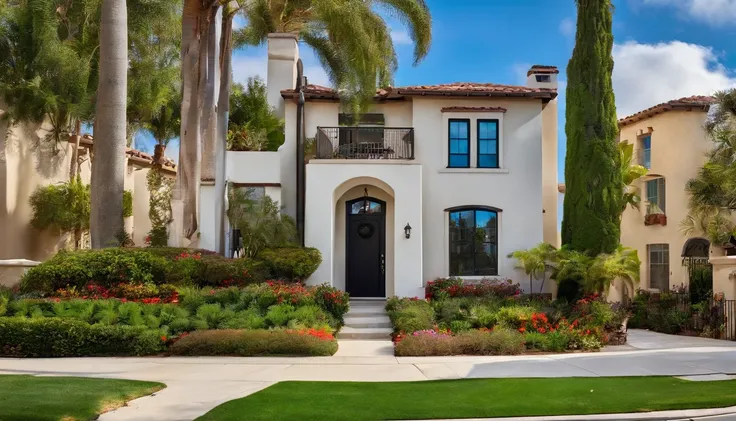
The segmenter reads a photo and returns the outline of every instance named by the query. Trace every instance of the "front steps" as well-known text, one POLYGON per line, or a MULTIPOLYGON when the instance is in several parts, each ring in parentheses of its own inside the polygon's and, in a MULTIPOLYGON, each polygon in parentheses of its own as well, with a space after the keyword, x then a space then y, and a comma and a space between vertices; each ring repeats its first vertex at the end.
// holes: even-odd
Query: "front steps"
POLYGON ((385 310, 385 300, 357 300, 355 299, 350 301, 350 309, 344 318, 345 324, 336 337, 339 339, 368 340, 389 340, 392 332, 392 326, 389 318, 385 310))

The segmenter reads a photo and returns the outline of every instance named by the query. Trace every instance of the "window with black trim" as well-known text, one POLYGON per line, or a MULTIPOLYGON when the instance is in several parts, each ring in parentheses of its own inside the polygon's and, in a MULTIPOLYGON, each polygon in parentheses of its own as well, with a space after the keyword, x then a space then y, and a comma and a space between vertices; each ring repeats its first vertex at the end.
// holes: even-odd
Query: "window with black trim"
POLYGON ((498 274, 498 213, 489 209, 475 208, 463 208, 449 211, 449 276, 485 276, 498 274))
POLYGON ((468 168, 470 165, 470 120, 466 119, 450 119, 448 128, 449 134, 449 151, 448 168, 468 168))
POLYGON ((478 157, 477 168, 499 168, 499 120, 495 119, 479 119, 477 123, 478 157))

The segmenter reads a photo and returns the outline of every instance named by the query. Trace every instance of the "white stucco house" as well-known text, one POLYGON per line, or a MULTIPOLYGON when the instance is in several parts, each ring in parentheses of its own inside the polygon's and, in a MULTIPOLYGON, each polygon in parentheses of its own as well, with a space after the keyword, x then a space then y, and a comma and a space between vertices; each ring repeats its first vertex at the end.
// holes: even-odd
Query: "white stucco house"
MULTIPOLYGON (((506 255, 544 241, 557 244, 557 68, 550 66, 531 66, 525 87, 483 83, 458 83, 390 88, 376 93, 373 108, 355 124, 341 109, 339 92, 298 79, 298 42, 292 35, 276 34, 268 37, 268 99, 285 121, 285 142, 278 152, 227 152, 227 181, 272 197, 282 205, 282 211, 295 218, 302 228, 304 245, 320 249, 324 261, 308 282, 319 283, 327 281, 357 297, 422 296, 425 282, 438 277, 459 276, 467 279, 512 278, 528 289, 528 279, 506 255), (308 152, 303 165, 298 165, 300 129, 308 152)), ((213 187, 203 184, 201 247, 214 248, 213 187)))

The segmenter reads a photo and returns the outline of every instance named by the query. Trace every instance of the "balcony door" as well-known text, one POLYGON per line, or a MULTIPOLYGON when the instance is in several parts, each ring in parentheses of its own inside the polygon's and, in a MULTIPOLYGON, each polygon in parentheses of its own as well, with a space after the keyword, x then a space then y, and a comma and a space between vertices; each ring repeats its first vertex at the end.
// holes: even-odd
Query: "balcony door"
POLYGON ((386 297, 385 281, 385 219, 386 203, 368 196, 347 202, 346 214, 346 291, 353 297, 386 297))

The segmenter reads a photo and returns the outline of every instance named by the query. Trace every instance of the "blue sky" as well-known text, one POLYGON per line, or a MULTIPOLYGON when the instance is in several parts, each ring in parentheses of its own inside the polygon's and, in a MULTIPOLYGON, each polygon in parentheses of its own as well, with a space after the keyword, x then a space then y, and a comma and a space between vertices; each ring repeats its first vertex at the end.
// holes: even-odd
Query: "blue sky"
MULTIPOLYGON (((564 131, 564 94, 565 70, 574 46, 576 8, 574 0, 427 0, 433 17, 433 42, 428 56, 416 68, 412 64, 412 45, 406 30, 397 21, 387 18, 399 57, 399 69, 395 77, 395 86, 468 81, 510 84, 523 84, 527 70, 531 64, 557 65, 560 69, 559 146, 560 180, 564 179, 565 136, 564 131)), ((690 95, 705 94, 736 85, 736 0, 614 0, 614 84, 618 113, 621 117, 668 100, 690 95)), ((233 56, 234 80, 242 82, 254 75, 266 76, 266 49, 262 46, 239 49, 233 56)), ((329 84, 327 77, 308 47, 301 45, 300 51, 310 83, 329 84)), ((171 145, 167 154, 174 157, 178 151, 177 145, 171 145)), ((145 149, 150 140, 141 138, 136 145, 145 149)), ((243 25, 244 21, 238 20, 235 25, 243 25)))

